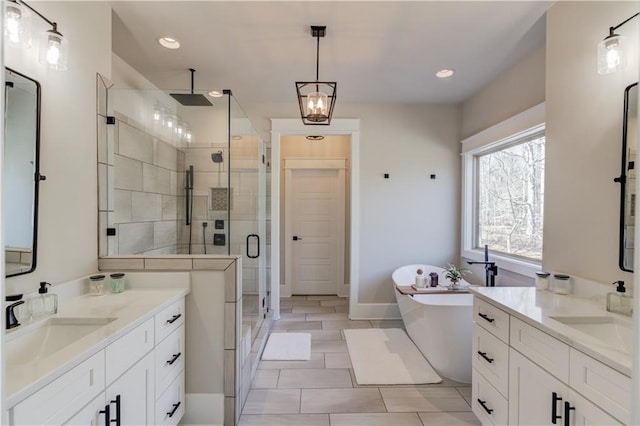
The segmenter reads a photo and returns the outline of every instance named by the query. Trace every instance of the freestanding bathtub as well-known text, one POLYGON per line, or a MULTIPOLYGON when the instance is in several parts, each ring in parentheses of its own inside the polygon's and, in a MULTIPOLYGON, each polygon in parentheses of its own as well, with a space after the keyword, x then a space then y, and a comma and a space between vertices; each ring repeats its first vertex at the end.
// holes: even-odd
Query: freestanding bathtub
MULTIPOLYGON (((437 372, 447 378, 461 382, 470 383, 472 370, 472 323, 473 295, 468 293, 454 294, 427 294, 405 295, 401 294, 394 288, 397 301, 407 333, 425 357, 437 372)), ((401 267, 395 270, 391 276, 395 286, 406 286, 414 284, 417 269, 421 268, 427 276, 431 272, 438 272, 440 285, 446 284, 444 277, 444 270, 438 267, 414 264, 401 267)), ((469 285, 464 280, 460 283, 463 287, 469 285)))

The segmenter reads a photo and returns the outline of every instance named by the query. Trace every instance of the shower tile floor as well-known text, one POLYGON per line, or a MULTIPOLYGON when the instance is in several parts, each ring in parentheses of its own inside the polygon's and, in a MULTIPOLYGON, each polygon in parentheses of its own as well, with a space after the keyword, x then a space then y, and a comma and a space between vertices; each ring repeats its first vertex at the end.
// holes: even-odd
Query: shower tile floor
POLYGON ((404 328, 402 320, 364 321, 350 321, 347 316, 348 308, 348 299, 331 296, 295 296, 281 300, 281 319, 274 324, 273 332, 303 331, 311 334, 311 359, 307 361, 261 361, 241 416, 239 426, 422 426, 449 425, 480 425, 470 408, 471 390, 469 385, 444 379, 442 383, 434 385, 357 386, 342 330, 350 328, 404 328))

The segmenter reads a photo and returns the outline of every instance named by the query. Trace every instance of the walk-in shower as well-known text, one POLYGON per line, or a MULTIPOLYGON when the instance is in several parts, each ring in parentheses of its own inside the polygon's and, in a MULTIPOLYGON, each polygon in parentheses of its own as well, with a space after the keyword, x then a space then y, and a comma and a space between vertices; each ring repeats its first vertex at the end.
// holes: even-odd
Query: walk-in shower
POLYGON ((210 254, 242 256, 243 324, 256 337, 269 305, 267 298, 268 278, 266 256, 267 201, 266 152, 263 142, 229 90, 220 98, 209 98, 208 94, 191 91, 136 90, 113 87, 108 90, 106 116, 113 117, 111 125, 99 118, 100 132, 109 142, 99 154, 99 163, 103 163, 101 181, 108 189, 101 192, 101 207, 114 234, 101 238, 103 255, 119 255, 210 254))

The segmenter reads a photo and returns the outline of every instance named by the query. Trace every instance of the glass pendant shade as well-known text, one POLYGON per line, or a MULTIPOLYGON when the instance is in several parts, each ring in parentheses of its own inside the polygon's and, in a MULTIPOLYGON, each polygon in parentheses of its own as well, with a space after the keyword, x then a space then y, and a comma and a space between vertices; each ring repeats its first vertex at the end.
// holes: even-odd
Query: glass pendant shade
POLYGON ((319 92, 314 92, 307 95, 307 106, 306 110, 307 116, 310 121, 318 122, 322 122, 328 120, 328 97, 325 93, 319 92))
POLYGON ((626 66, 626 54, 624 46, 624 37, 616 34, 612 34, 599 43, 597 55, 598 59, 598 74, 610 74, 625 66, 626 66))
POLYGON ((303 122, 306 124, 312 124, 329 125, 331 120, 335 104, 337 83, 335 82, 296 82, 300 110, 303 122))
POLYGON ((58 70, 67 70, 68 42, 62 34, 60 34, 54 27, 54 29, 44 32, 40 41, 39 56, 40 63, 47 65, 50 68, 58 70))
POLYGON ((6 1, 4 7, 4 38, 7 45, 15 47, 30 47, 31 43, 31 24, 30 13, 26 8, 14 1, 6 1))

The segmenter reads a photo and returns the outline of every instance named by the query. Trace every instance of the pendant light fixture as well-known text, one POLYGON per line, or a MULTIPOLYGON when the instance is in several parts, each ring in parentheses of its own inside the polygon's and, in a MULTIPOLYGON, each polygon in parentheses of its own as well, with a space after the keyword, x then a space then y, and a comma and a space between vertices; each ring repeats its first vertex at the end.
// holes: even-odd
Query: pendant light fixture
POLYGON ((56 22, 52 22, 23 0, 6 0, 4 7, 4 35, 9 45, 27 48, 31 46, 31 16, 30 12, 32 12, 43 20, 53 28, 46 31, 40 36, 39 47, 39 61, 44 64, 53 69, 60 70, 65 70, 67 66, 68 47, 66 38, 58 31, 56 22))
POLYGON ((319 81, 319 43, 321 37, 325 37, 326 31, 326 26, 311 26, 311 35, 317 39, 316 81, 310 82, 295 82, 296 86, 298 99, 302 121, 306 125, 329 125, 331 121, 334 109, 336 97, 337 82, 323 82, 319 81))
POLYGON ((618 25, 609 28, 609 35, 598 44, 597 54, 598 64, 598 74, 610 74, 625 66, 627 61, 627 58, 625 46, 625 37, 615 33, 616 30, 640 14, 638 12, 618 25))

